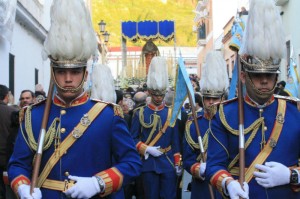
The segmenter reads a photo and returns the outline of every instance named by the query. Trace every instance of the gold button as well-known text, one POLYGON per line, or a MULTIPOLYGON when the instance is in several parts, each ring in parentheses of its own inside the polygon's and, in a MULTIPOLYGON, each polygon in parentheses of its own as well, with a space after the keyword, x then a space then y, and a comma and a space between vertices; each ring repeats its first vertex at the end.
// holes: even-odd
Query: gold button
POLYGON ((70 175, 69 172, 65 172, 64 174, 65 176, 69 176, 70 175))
POLYGON ((265 125, 264 130, 265 131, 267 131, 267 127, 265 125))
POLYGON ((62 115, 66 114, 66 111, 65 110, 61 110, 60 114, 61 112, 61 116, 62 115))
POLYGON ((66 131, 66 129, 65 128, 61 128, 60 132, 61 130, 61 133, 65 133, 66 131))

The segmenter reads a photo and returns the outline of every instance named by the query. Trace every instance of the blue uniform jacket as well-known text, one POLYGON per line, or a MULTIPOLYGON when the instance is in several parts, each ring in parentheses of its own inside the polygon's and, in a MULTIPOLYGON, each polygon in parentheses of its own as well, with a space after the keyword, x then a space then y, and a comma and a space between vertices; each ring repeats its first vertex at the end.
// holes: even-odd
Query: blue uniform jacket
MULTIPOLYGON (((191 199, 210 198, 209 185, 209 181, 200 177, 199 173, 201 156, 200 155, 200 150, 198 140, 198 136, 195 125, 194 120, 191 116, 186 124, 185 139, 183 139, 183 165, 186 171, 192 175, 191 194, 191 199)), ((208 143, 206 139, 209 137, 209 120, 204 117, 204 112, 197 112, 197 120, 203 144, 205 150, 208 143)))
MULTIPOLYGON (((178 128, 176 123, 174 127, 168 127, 163 135, 157 142, 154 146, 159 146, 163 149, 167 148, 167 147, 171 146, 171 150, 164 154, 158 157, 154 157, 150 155, 146 161, 143 157, 142 161, 143 165, 142 172, 146 172, 153 171, 157 173, 164 173, 169 172, 173 170, 174 172, 174 155, 179 153, 180 148, 179 147, 179 141, 178 128)), ((144 155, 145 150, 147 146, 145 143, 149 135, 152 128, 145 128, 141 125, 139 117, 140 110, 138 109, 135 113, 132 120, 131 132, 132 134, 138 150, 141 155, 144 155)), ((156 114, 160 116, 161 124, 161 128, 166 123, 169 108, 163 105, 160 109, 156 111, 148 106, 143 106, 144 123, 151 124, 153 119, 151 115, 156 114)), ((159 128, 159 124, 153 135, 152 139, 157 135, 159 128)))
MULTIPOLYGON (((222 122, 220 118, 221 107, 218 113, 212 123, 212 133, 214 136, 209 136, 208 158, 206 172, 206 176, 219 191, 222 191, 221 183, 224 178, 231 175, 235 178, 238 178, 238 173, 234 172, 229 172, 227 167, 233 159, 239 152, 239 141, 238 136, 229 131, 222 122)), ((295 103, 286 99, 286 108, 283 126, 280 136, 276 144, 271 153, 266 160, 266 162, 271 161, 278 162, 288 167, 298 166, 298 162, 300 153, 300 147, 299 143, 300 137, 300 127, 299 129, 300 113, 295 103)), ((249 198, 300 198, 299 192, 295 192, 295 188, 290 185, 277 186, 277 187, 266 189, 260 186, 253 177, 249 184, 249 198)), ((262 115, 266 129, 265 134, 265 140, 267 142, 273 129, 277 114, 278 102, 279 98, 272 98, 272 99, 267 106, 263 108, 262 115)), ((251 143, 245 151, 245 167, 248 168, 249 166, 261 150, 262 132, 262 125, 260 125, 258 130, 251 143)), ((224 104, 224 114, 227 122, 230 127, 238 131, 238 100, 233 100, 224 104)), ((260 117, 260 109, 248 101, 246 96, 244 103, 244 125, 245 131, 256 120, 260 117)), ((252 131, 245 133, 245 142, 247 141, 252 131)), ((238 168, 239 164, 238 160, 234 167, 238 168)))
MULTIPOLYGON (((72 175, 83 177, 91 177, 97 174, 107 182, 104 196, 121 189, 122 185, 127 183, 140 174, 141 163, 132 138, 129 133, 126 123, 122 117, 122 113, 117 105, 108 104, 88 127, 85 132, 67 151, 53 168, 47 178, 49 179, 62 181, 66 180, 65 171, 72 175)), ((57 131, 60 131, 61 143, 80 121, 81 118, 97 103, 104 103, 102 102, 89 100, 86 95, 72 103, 71 107, 65 107, 56 97, 51 106, 47 128, 57 117, 59 121, 56 125, 57 131)), ((30 119, 25 116, 22 126, 23 132, 19 131, 15 146, 14 152, 10 160, 8 172, 9 179, 15 192, 19 183, 25 183, 29 185, 33 169, 32 164, 35 153, 27 144, 24 138, 25 136, 27 140, 27 133, 24 120, 30 119)), ((41 103, 32 107, 31 112, 31 119, 32 131, 35 139, 37 142, 41 126, 45 103, 41 103)), ((62 192, 49 189, 41 188, 43 198, 67 198, 62 192)), ((49 148, 43 152, 40 170, 41 172, 49 158, 54 152, 54 141, 49 148)))

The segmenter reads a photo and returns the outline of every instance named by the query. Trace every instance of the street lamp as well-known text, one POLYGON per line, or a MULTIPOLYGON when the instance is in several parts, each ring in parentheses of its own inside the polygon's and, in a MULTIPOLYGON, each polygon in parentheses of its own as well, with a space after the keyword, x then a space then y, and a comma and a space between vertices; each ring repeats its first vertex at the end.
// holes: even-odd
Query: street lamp
POLYGON ((104 31, 106 32, 102 34, 104 37, 104 42, 107 43, 108 43, 110 34, 106 31, 104 31))
POLYGON ((105 32, 106 23, 102 20, 98 23, 99 28, 101 33, 105 32))
POLYGON ((107 60, 106 61, 106 56, 108 51, 107 44, 108 43, 110 34, 105 30, 106 26, 106 22, 105 24, 104 20, 101 20, 98 24, 100 32, 100 34, 97 34, 100 42, 99 43, 98 47, 99 51, 101 54, 102 60, 102 64, 106 64, 107 60), (101 37, 102 34, 102 39, 101 37))

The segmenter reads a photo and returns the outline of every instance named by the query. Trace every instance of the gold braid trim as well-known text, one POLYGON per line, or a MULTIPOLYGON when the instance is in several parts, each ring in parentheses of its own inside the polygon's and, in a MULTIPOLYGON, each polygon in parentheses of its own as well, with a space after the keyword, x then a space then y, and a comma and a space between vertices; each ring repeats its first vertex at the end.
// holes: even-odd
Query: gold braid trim
POLYGON ((142 126, 142 127, 146 128, 150 128, 152 127, 151 131, 145 143, 149 143, 152 138, 153 135, 157 127, 157 125, 159 125, 159 129, 161 129, 162 128, 160 116, 155 113, 155 114, 150 115, 150 123, 145 123, 144 118, 144 107, 142 107, 141 109, 140 107, 139 114, 139 119, 140 123, 142 126), (152 121, 153 119, 153 123, 152 121))
MULTIPOLYGON (((194 121, 187 121, 186 125, 186 129, 185 138, 190 147, 194 150, 200 150, 200 147, 198 142, 195 142, 191 136, 190 131, 190 127, 193 122, 194 121)), ((211 133, 211 129, 209 128, 208 128, 204 135, 202 139, 204 151, 207 151, 208 146, 208 142, 209 134, 211 133)), ((199 154, 198 158, 197 156, 197 161, 200 161, 201 159, 201 154, 199 154)), ((198 139, 198 134, 197 137, 198 139)))
MULTIPOLYGON (((259 128, 257 128, 253 130, 250 136, 247 140, 245 144, 245 150, 247 149, 250 144, 253 140, 253 139, 255 136, 259 128)), ((228 167, 228 171, 229 170, 236 164, 239 159, 239 152, 235 157, 230 163, 228 167)))
POLYGON ((229 157, 229 153, 225 146, 221 143, 213 133, 211 130, 211 119, 209 122, 209 127, 211 136, 220 144, 227 154, 228 158, 229 157))
MULTIPOLYGON (((190 131, 190 127, 193 122, 192 121, 188 121, 186 124, 186 131, 185 136, 187 143, 192 147, 190 148, 196 149, 200 149, 199 143, 194 141, 192 137, 191 136, 190 131)), ((202 139, 203 143, 204 147, 203 145, 205 151, 207 150, 208 140, 209 135, 211 131, 210 132, 210 128, 209 130, 208 128, 204 135, 202 139)), ((198 135, 197 136, 198 138, 198 135)))
MULTIPOLYGON (((248 134, 251 130, 252 132, 247 140, 245 144, 245 150, 246 150, 253 140, 256 134, 260 127, 264 125, 264 117, 260 117, 251 124, 248 128, 244 129, 244 134, 248 134)), ((230 127, 226 120, 225 114, 224 113, 223 104, 221 104, 219 109, 219 113, 221 121, 224 126, 228 131, 237 136, 239 135, 239 130, 236 130, 230 127)), ((233 160, 230 163, 228 167, 228 171, 229 170, 236 164, 239 159, 239 154, 237 154, 233 160)))
MULTIPOLYGON (((230 127, 229 124, 228 124, 224 113, 223 104, 221 104, 219 109, 219 113, 221 121, 224 126, 228 131, 237 136, 239 135, 239 131, 238 129, 236 130, 230 127)), ((259 118, 252 123, 248 128, 244 129, 244 134, 248 134, 251 131, 257 128, 259 128, 259 127, 262 123, 264 121, 264 117, 261 117, 259 118)))
MULTIPOLYGON (((37 149, 38 144, 35 140, 32 129, 31 112, 32 106, 29 106, 25 114, 25 127, 27 135, 27 140, 23 130, 22 126, 22 124, 20 128, 25 141, 26 141, 27 145, 32 149, 30 150, 36 151, 37 149)), ((49 128, 45 135, 45 139, 43 149, 44 150, 48 149, 51 145, 54 139, 55 133, 57 131, 56 127, 58 122, 59 122, 59 118, 55 118, 49 128)))

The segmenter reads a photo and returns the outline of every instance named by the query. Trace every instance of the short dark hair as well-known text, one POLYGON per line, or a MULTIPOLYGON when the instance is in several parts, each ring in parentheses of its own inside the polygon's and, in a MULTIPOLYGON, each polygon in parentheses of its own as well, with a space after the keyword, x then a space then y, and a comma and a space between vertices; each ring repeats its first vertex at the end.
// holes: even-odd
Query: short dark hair
POLYGON ((277 83, 277 86, 282 85, 284 88, 286 84, 286 82, 285 81, 281 81, 277 83))
POLYGON ((116 94, 116 99, 117 97, 116 102, 117 105, 122 99, 123 101, 123 91, 119 90, 115 90, 116 94))
POLYGON ((21 100, 21 95, 26 92, 30 92, 33 99, 35 97, 35 93, 34 95, 33 91, 26 89, 28 90, 22 90, 20 96, 19 100, 21 100))
POLYGON ((3 101, 5 97, 6 97, 9 92, 9 90, 7 86, 3 85, 0 84, 0 100, 3 101))
POLYGON ((195 102, 198 103, 199 106, 202 107, 203 107, 203 104, 201 96, 199 93, 196 93, 194 94, 195 98, 195 102))

